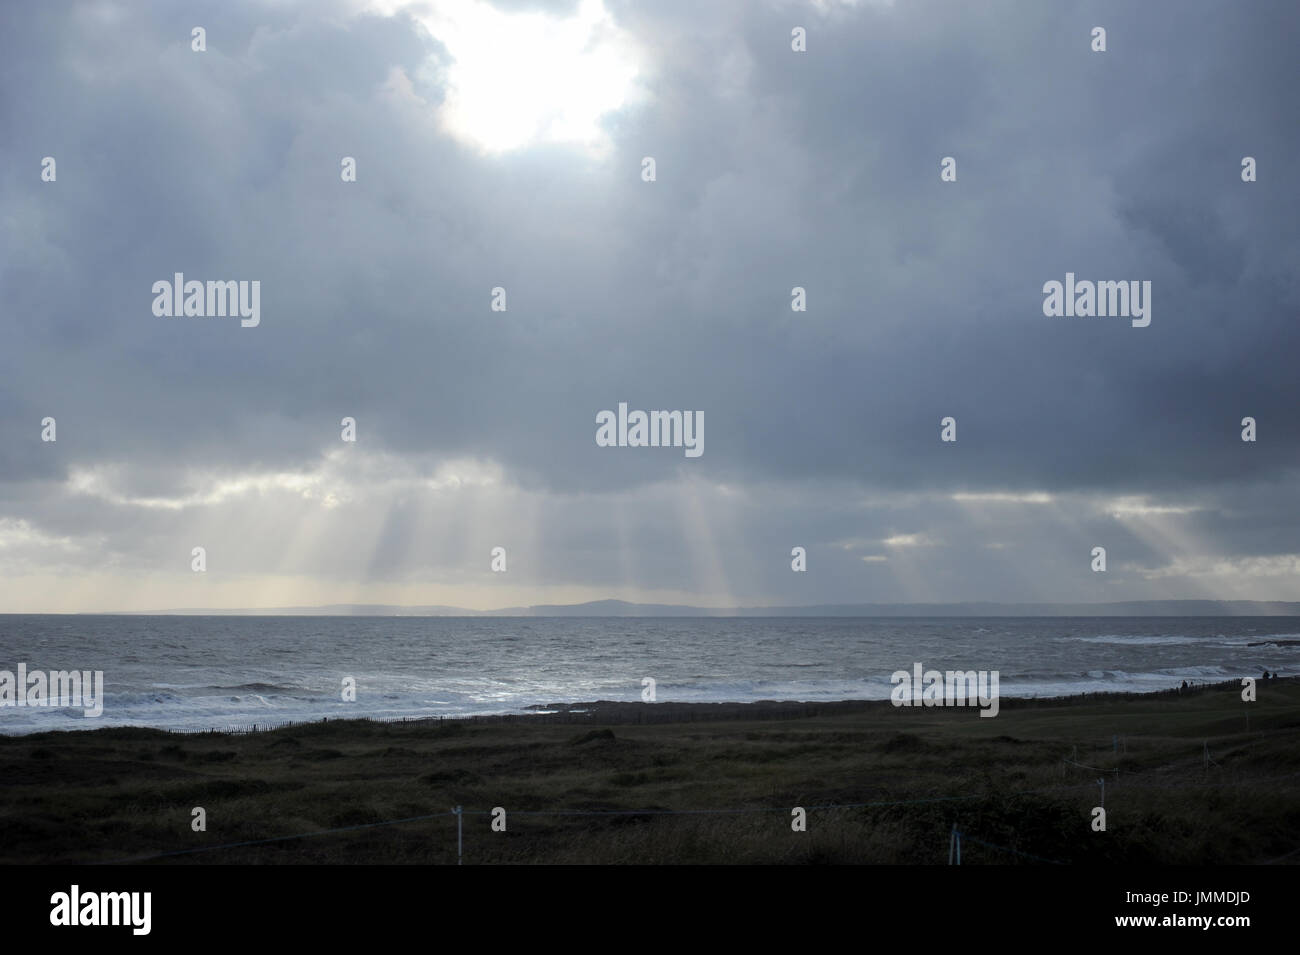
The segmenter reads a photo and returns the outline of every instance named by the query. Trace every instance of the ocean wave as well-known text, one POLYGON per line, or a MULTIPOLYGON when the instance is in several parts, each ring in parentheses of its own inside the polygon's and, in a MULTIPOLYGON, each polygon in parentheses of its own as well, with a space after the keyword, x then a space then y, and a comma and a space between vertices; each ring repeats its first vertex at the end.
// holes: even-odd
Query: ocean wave
MULTIPOLYGON (((957 620, 944 624, 769 622, 678 623, 671 620, 634 622, 605 635, 599 628, 574 636, 571 623, 534 623, 538 638, 520 639, 517 624, 473 626, 416 620, 391 624, 395 629, 371 648, 356 702, 342 702, 338 679, 356 666, 356 622, 302 623, 300 633, 287 635, 251 621, 235 640, 170 641, 192 647, 185 655, 142 655, 132 620, 120 620, 117 644, 93 645, 106 677, 104 714, 97 719, 54 708, 0 708, 0 734, 119 725, 191 730, 238 728, 356 717, 399 719, 523 712, 537 704, 641 700, 643 674, 656 677, 658 702, 824 701, 889 698, 891 673, 920 661, 926 670, 998 670, 1003 697, 1036 697, 1168 689, 1187 682, 1217 682, 1295 666, 1297 633, 1272 631, 1295 620, 1266 622, 1253 632, 1226 618, 1161 624, 1136 621, 1000 622, 957 620)), ((64 651, 58 646, 25 654, 29 661, 64 651)), ((188 633, 190 619, 157 624, 188 633)))
POLYGON ((1182 635, 1138 635, 1104 634, 1103 635, 1062 637, 1062 641, 1133 646, 1183 645, 1200 643, 1204 644, 1213 637, 1194 637, 1182 635))

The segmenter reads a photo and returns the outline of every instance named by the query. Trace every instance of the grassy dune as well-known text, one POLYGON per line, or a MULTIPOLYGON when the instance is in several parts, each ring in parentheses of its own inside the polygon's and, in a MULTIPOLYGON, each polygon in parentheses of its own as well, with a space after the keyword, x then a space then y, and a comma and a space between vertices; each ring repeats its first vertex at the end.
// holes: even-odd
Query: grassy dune
MULTIPOLYGON (((401 819, 449 810, 507 809, 507 831, 492 832, 487 814, 465 816, 464 863, 945 863, 953 823, 964 832, 963 864, 1037 863, 1034 858, 1079 864, 1225 864, 1266 862, 1300 849, 1300 682, 1283 680, 1259 684, 1259 701, 1245 705, 1232 685, 1174 694, 1027 703, 1004 700, 998 717, 981 719, 973 709, 909 709, 874 703, 798 707, 611 704, 587 713, 472 721, 321 722, 250 734, 171 734, 154 730, 109 729, 0 738, 0 861, 7 863, 107 861, 401 819), (525 810, 688 810, 771 808, 742 814, 524 815, 525 810), (1108 832, 1092 832, 1089 824, 1104 774, 1108 832), (791 831, 793 806, 808 807, 808 832, 791 831), (191 809, 207 811, 207 832, 191 831, 191 809), (811 807, 874 803, 857 809, 811 807)), ((456 820, 446 817, 168 857, 149 864, 310 863, 457 863, 456 820)))

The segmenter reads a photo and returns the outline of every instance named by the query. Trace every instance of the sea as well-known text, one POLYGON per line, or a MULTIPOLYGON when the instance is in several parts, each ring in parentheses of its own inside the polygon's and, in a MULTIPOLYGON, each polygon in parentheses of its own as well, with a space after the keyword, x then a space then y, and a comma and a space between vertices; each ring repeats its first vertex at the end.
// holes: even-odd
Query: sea
POLYGON ((237 730, 332 718, 400 719, 533 712, 543 704, 640 700, 650 677, 657 701, 720 701, 885 699, 890 695, 892 673, 922 664, 925 669, 998 671, 1001 697, 1049 697, 1111 691, 1150 691, 1276 672, 1286 677, 1300 672, 1300 617, 859 618, 837 617, 543 617, 0 615, 0 682, 6 671, 103 671, 102 714, 86 717, 84 708, 0 705, 0 734, 136 725, 180 731, 237 730), (355 700, 344 700, 348 680, 355 686, 355 700))

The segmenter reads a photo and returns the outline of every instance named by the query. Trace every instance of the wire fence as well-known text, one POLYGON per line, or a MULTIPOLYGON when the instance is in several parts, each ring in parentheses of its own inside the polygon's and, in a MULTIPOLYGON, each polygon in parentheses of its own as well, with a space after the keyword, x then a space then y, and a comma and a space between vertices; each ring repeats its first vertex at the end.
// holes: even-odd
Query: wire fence
MULTIPOLYGON (((683 809, 577 809, 511 810, 508 815, 534 817, 601 817, 746 815, 770 813, 790 813, 799 807, 808 812, 839 811, 995 799, 1096 789, 1096 781, 1080 784, 1035 788, 1006 793, 987 793, 813 805, 802 807, 783 806, 683 809)), ((445 811, 382 821, 329 828, 261 839, 247 840, 154 853, 91 863, 95 865, 125 865, 254 846, 258 846, 356 831, 409 824, 450 817, 457 819, 457 862, 463 863, 463 817, 494 815, 499 809, 468 809, 458 806, 445 811)), ((1053 865, 1072 864, 984 840, 961 829, 954 823, 952 827, 949 864, 961 864, 962 841, 1000 853, 1053 865)), ((1208 786, 1232 785, 1235 781, 1205 781, 1160 785, 1145 783, 1126 783, 1121 789, 1136 788, 1178 789, 1208 786)), ((1251 783, 1294 779, 1300 772, 1250 779, 1251 783)), ((1300 853, 1300 848, 1260 864, 1274 864, 1300 853)), ((1064 762, 1094 770, 1065 758, 1064 762)))
POLYGON ((959 850, 960 840, 964 839, 969 842, 1001 852, 1053 865, 1069 865, 1070 863, 1062 862, 1012 848, 998 845, 976 838, 960 830, 954 828, 953 832, 958 842, 957 864, 960 864, 960 855, 959 850))

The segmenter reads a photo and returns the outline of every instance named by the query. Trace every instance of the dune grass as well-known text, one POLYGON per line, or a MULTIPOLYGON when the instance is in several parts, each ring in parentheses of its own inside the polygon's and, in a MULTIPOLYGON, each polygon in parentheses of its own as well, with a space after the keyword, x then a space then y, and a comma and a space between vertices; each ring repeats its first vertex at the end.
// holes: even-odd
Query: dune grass
MULTIPOLYGON (((1266 862, 1300 849, 1300 682, 1283 680, 1261 685, 1259 701, 1246 705, 1231 685, 1180 696, 1078 699, 1065 704, 1007 705, 991 720, 970 709, 911 709, 877 705, 800 717, 772 716, 643 723, 594 715, 580 723, 539 716, 505 721, 321 722, 249 734, 179 734, 143 729, 108 729, 0 738, 0 861, 11 864, 95 862, 181 851, 439 813, 465 806, 464 864, 539 863, 946 863, 953 824, 963 832, 963 864, 1234 864, 1266 862), (1107 832, 1091 831, 1091 810, 1100 800, 1104 776, 1107 832), (553 810, 655 810, 621 815, 526 815, 553 810), (791 831, 791 808, 807 807, 807 832, 791 831), (506 832, 492 832, 488 810, 506 808, 506 832), (191 830, 192 808, 206 809, 207 831, 191 830), (729 814, 665 814, 702 809, 771 810, 729 814)), ((149 864, 456 864, 456 819, 441 818, 170 856, 149 864)))

